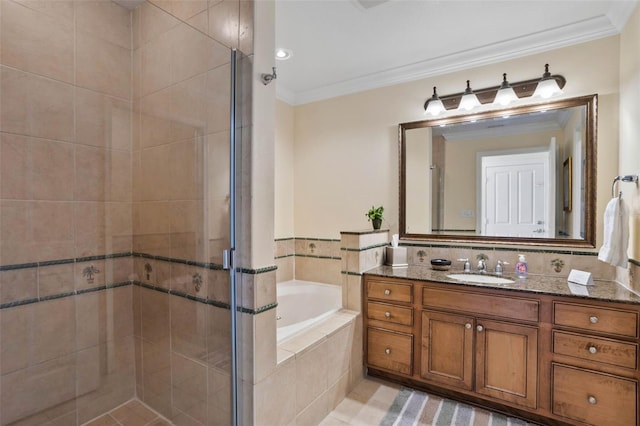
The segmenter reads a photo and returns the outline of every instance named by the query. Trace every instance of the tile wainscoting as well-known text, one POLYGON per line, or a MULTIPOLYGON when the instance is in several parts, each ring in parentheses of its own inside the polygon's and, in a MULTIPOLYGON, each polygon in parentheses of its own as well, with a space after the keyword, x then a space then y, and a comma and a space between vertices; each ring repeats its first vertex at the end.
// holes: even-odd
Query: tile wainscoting
MULTIPOLYGON (((177 424, 225 425, 229 423, 230 343, 229 275, 221 266, 128 252, 82 258, 0 266, 0 330, 3 340, 0 368, 2 426, 23 419, 39 425, 67 420, 69 424, 82 424, 136 396, 151 407, 177 424)), ((275 266, 258 270, 240 270, 243 294, 240 298, 251 302, 249 306, 240 306, 239 310, 247 323, 275 308, 275 266)))

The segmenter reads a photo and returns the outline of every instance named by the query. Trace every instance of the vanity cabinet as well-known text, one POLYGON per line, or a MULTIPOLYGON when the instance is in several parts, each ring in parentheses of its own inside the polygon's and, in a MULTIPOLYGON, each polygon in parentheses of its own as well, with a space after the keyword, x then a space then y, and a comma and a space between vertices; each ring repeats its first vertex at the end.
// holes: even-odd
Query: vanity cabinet
POLYGON ((537 407, 538 321, 538 304, 537 300, 496 296, 487 301, 487 295, 481 295, 476 304, 472 303, 476 295, 467 292, 435 288, 427 285, 423 287, 423 307, 429 307, 422 312, 421 378, 467 390, 501 401, 533 408, 537 407), (504 317, 515 322, 494 320, 496 317, 504 317), (463 316, 453 312, 467 312, 463 316), (493 312, 489 318, 489 311, 493 312))
POLYGON ((414 339, 413 328, 414 324, 413 313, 413 285, 408 283, 384 280, 369 280, 366 285, 365 308, 367 320, 365 339, 366 351, 365 349, 366 364, 382 370, 406 376, 412 376, 414 371, 414 339))
POLYGON ((561 301, 553 301, 553 308, 551 394, 552 401, 551 408, 553 414, 560 417, 590 424, 620 426, 637 424, 638 414, 638 340, 639 334, 638 311, 634 309, 625 309, 617 307, 561 301))
POLYGON ((393 278, 364 274, 363 296, 365 364, 370 375, 393 380, 437 394, 529 419, 540 424, 615 426, 639 425, 640 335, 640 303, 620 303, 569 296, 507 290, 485 286, 466 286, 421 279, 393 278))

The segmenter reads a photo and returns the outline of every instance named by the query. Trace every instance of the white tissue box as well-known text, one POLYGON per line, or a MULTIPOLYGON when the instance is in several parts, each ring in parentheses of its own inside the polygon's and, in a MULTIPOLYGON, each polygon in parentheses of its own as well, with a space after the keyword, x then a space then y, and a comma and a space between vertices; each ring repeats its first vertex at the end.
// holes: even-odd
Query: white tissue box
POLYGON ((385 264, 394 267, 404 267, 408 266, 407 259, 407 251, 406 247, 392 247, 388 246, 386 249, 386 259, 385 264))
POLYGON ((589 272, 573 269, 572 268, 569 275, 567 280, 569 283, 573 283, 587 286, 594 285, 592 274, 589 272))

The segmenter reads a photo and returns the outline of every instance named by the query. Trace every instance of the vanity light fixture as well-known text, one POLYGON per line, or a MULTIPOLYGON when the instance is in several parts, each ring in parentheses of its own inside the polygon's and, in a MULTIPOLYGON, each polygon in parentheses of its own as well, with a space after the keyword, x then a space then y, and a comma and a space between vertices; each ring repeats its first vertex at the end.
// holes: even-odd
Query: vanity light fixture
POLYGON ((550 74, 549 69, 549 64, 545 64, 545 71, 542 77, 539 82, 533 95, 535 97, 540 97, 546 99, 557 94, 561 94, 562 90, 555 78, 550 74))
POLYGON ((496 105, 506 106, 512 102, 517 100, 518 98, 515 92, 512 87, 507 80, 507 74, 503 72, 503 81, 497 93, 493 103, 496 105))
POLYGON ((459 105, 458 109, 469 111, 481 105, 480 101, 476 95, 472 90, 470 86, 470 80, 467 80, 467 86, 463 95, 460 101, 460 105, 459 105))
POLYGON ((429 99, 428 104, 425 110, 425 115, 429 114, 433 116, 437 116, 446 110, 442 102, 438 96, 436 90, 436 85, 433 88, 433 96, 429 99))
POLYGON ((501 85, 477 90, 471 90, 469 81, 467 81, 467 88, 464 92, 443 96, 433 96, 426 101, 424 105, 425 112, 435 116, 434 111, 440 111, 437 115, 449 110, 455 109, 468 111, 482 104, 492 103, 497 106, 503 106, 508 104, 503 96, 507 97, 512 102, 516 100, 534 96, 539 96, 546 99, 557 94, 562 93, 562 89, 566 83, 566 79, 561 75, 551 75, 548 70, 549 65, 545 64, 545 72, 542 77, 513 83, 509 83, 506 78, 506 74, 503 74, 503 80, 501 85), (442 103, 445 109, 441 110, 437 105, 430 108, 431 103, 442 103), (509 94, 509 85, 515 97, 509 94))

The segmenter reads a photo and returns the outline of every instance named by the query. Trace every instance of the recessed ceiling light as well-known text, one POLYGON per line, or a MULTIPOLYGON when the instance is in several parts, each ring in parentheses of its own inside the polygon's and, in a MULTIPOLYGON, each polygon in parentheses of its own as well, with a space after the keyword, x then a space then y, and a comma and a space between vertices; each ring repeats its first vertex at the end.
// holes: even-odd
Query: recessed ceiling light
POLYGON ((286 60, 292 57, 292 51, 288 49, 284 48, 277 48, 275 54, 276 59, 281 60, 286 60))

